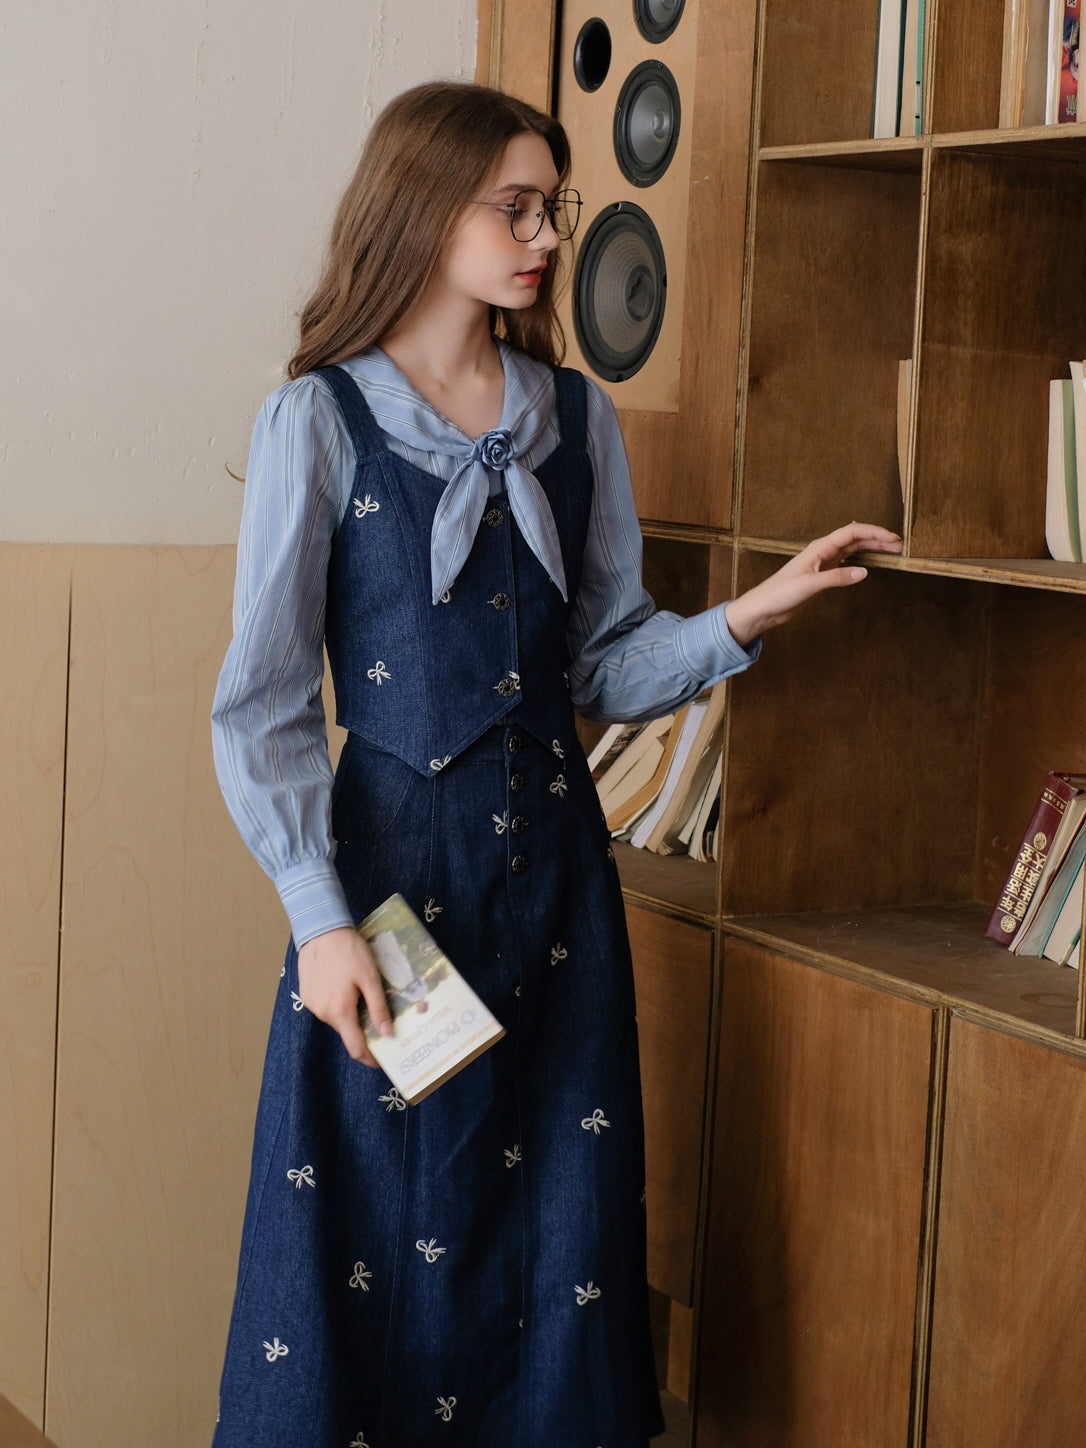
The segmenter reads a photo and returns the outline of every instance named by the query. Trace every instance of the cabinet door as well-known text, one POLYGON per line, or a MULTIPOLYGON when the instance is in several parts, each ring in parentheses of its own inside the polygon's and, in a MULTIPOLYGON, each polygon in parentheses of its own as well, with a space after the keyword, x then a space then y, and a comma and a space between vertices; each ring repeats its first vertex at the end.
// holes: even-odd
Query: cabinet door
POLYGON ((900 1448, 908 1444, 932 1061, 933 1012, 928 1008, 729 939, 724 950, 720 1051, 696 1411, 698 1448, 900 1448))
POLYGON ((712 932, 632 906, 627 911, 635 973, 646 1137, 646 1182, 649 1281, 653 1287, 689 1307, 692 1302, 695 1246, 702 1175, 702 1153, 712 991, 712 932))
POLYGON ((955 1019, 951 1030, 932 1333, 926 1448, 1063 1448, 1086 1441, 1086 1405, 1082 1385, 1082 1363, 1086 1354, 1086 1261, 1082 1249, 1082 1214, 1086 1191, 1086 1061, 955 1019))

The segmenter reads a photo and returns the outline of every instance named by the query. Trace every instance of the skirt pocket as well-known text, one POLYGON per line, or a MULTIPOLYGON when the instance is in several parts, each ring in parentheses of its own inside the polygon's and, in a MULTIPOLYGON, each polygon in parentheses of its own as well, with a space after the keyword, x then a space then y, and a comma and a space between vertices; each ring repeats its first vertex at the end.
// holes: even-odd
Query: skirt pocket
POLYGON ((360 920, 393 890, 404 889, 428 853, 433 784, 396 756, 372 747, 353 735, 348 735, 337 771, 332 808, 333 833, 337 843, 335 862, 351 910, 360 920))

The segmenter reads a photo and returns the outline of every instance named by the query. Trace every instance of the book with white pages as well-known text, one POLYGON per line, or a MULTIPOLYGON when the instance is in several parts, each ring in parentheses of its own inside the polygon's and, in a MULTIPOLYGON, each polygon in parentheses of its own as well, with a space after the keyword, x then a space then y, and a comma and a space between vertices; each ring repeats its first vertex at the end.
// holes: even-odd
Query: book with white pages
POLYGON ((695 700, 687 706, 681 722, 679 736, 662 786, 651 806, 641 817, 630 836, 630 843, 637 848, 645 848, 657 824, 671 805, 679 785, 684 766, 694 746, 702 718, 708 707, 708 700, 695 700))
POLYGON ((1086 828, 1082 824, 1080 816, 1079 828, 1051 879, 1050 883, 1028 925, 1024 924, 1011 947, 1014 953, 1026 956, 1042 956, 1053 928, 1086 858, 1086 828))
POLYGON ((1073 379, 1055 379, 1050 382, 1045 529, 1046 545, 1053 560, 1083 562, 1082 539, 1083 520, 1080 516, 1074 389, 1073 379))
POLYGON ((1083 903, 1084 865, 1080 863, 1074 879, 1071 883, 1063 903, 1050 932, 1043 951, 1043 956, 1059 965, 1066 964, 1076 944, 1080 939, 1083 920, 1083 903))

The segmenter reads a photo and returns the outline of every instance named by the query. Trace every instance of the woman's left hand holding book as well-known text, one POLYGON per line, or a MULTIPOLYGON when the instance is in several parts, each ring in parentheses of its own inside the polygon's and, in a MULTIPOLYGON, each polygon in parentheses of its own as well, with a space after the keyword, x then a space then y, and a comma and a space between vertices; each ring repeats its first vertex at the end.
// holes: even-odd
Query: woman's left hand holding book
POLYGON ((375 1069, 378 1064, 369 1049, 359 1017, 359 997, 363 998, 371 1023, 382 1035, 390 1036, 393 1029, 383 981, 369 946, 357 931, 348 927, 341 927, 316 936, 298 950, 299 994, 305 1007, 319 1019, 337 1031, 352 1058, 375 1069))

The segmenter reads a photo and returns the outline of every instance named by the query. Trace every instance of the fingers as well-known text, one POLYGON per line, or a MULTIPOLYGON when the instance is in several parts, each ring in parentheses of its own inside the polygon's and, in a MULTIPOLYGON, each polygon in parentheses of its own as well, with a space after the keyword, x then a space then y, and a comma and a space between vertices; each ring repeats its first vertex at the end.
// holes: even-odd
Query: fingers
POLYGON ((326 1023, 338 1032, 345 1048, 354 1060, 374 1068, 377 1064, 368 1046, 364 1030, 359 1019, 356 996, 354 1009, 334 1018, 326 1019, 326 1023))
POLYGON ((896 551, 900 549, 902 540, 899 535, 878 525, 853 521, 835 530, 827 536, 840 547, 851 546, 855 549, 861 546, 896 551))
POLYGON ((900 536, 887 529, 871 524, 852 522, 815 541, 813 545, 827 560, 836 556, 839 565, 851 554, 864 551, 901 552, 903 544, 900 536))
POLYGON ((391 1035, 393 1028, 381 978, 368 946, 354 930, 344 927, 316 937, 301 947, 298 958, 299 992, 303 1005, 314 1015, 337 1032, 351 1057, 369 1066, 378 1065, 368 1046, 359 1011, 360 1002, 364 1002, 374 1028, 382 1035, 391 1035))

